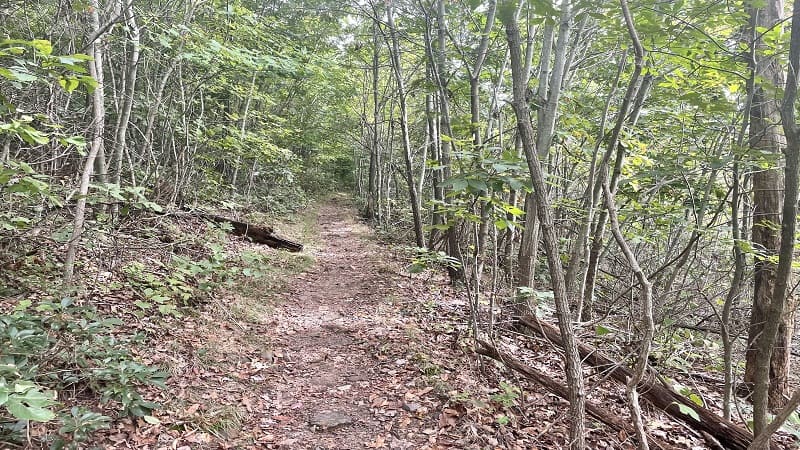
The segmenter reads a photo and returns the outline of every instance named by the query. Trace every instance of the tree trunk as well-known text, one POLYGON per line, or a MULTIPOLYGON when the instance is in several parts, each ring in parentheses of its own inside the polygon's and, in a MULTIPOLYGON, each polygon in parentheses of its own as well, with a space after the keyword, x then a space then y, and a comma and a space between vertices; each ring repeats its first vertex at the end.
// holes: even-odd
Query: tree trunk
MULTIPOLYGON (((483 142, 480 127, 480 74, 487 55, 491 31, 494 26, 497 2, 493 0, 489 2, 489 9, 486 14, 486 22, 481 37, 480 44, 476 50, 474 64, 468 71, 470 83, 470 105, 471 129, 473 136, 473 145, 477 154, 481 155, 483 151, 483 142)), ((489 223, 489 204, 487 200, 480 200, 480 221, 475 252, 477 264, 477 282, 483 274, 489 223)), ((483 190, 478 196, 483 197, 488 197, 490 193, 483 190)))
MULTIPOLYGON (((97 84, 92 94, 93 120, 91 145, 81 175, 72 233, 67 249, 63 272, 63 279, 65 284, 71 284, 74 278, 74 269, 76 257, 84 227, 86 210, 86 198, 89 191, 89 187, 97 158, 102 153, 105 119, 103 74, 103 67, 102 34, 91 43, 91 54, 94 60, 89 63, 90 75, 96 80, 97 84)), ((100 28, 99 15, 99 0, 91 0, 92 12, 90 17, 93 28, 96 33, 100 28)))
MULTIPOLYGON (((570 412, 570 424, 569 447, 574 450, 583 449, 585 445, 585 399, 584 384, 577 344, 572 327, 570 308, 564 283, 564 276, 553 219, 553 212, 547 194, 543 171, 534 144, 534 131, 531 123, 529 106, 525 97, 526 86, 522 83, 527 79, 523 71, 519 30, 515 16, 509 14, 503 17, 511 58, 513 89, 513 105, 517 118, 518 129, 527 158, 537 209, 537 214, 540 219, 544 246, 547 256, 560 331, 564 337, 565 359, 565 370, 569 392, 570 412)), ((569 1, 562 3, 562 27, 569 28, 569 1)), ((558 106, 554 104, 553 111, 558 106)))
MULTIPOLYGON (((764 421, 756 420, 755 428, 757 432, 765 427, 766 411, 762 410, 762 401, 759 397, 759 384, 768 383, 769 387, 768 403, 770 408, 777 408, 781 406, 787 393, 787 381, 790 358, 791 340, 794 328, 794 307, 786 308, 786 313, 781 315, 774 347, 771 351, 771 359, 763 354, 761 339, 766 338, 766 327, 772 326, 769 312, 771 303, 777 298, 787 295, 777 290, 779 281, 775 260, 781 247, 782 206, 784 202, 784 177, 779 168, 775 167, 757 172, 753 176, 753 207, 752 242, 760 254, 756 255, 754 293, 746 355, 745 382, 754 387, 754 413, 757 419, 764 416, 764 421), (759 367, 759 362, 766 357, 767 367, 759 367)), ((786 142, 780 127, 781 118, 778 102, 774 97, 774 88, 783 86, 784 76, 776 57, 763 53, 767 45, 760 39, 762 27, 770 28, 781 25, 784 4, 779 0, 769 0, 764 8, 751 8, 750 13, 750 31, 756 38, 753 44, 755 57, 751 63, 755 78, 750 121, 749 146, 756 152, 780 154, 786 142)), ((792 298, 788 295, 786 303, 792 305, 792 298)))
POLYGON ((123 104, 119 122, 114 134, 114 143, 112 154, 115 169, 113 175, 112 183, 119 185, 121 177, 122 167, 127 140, 127 130, 130 122, 131 112, 133 105, 136 86, 138 66, 140 53, 140 31, 136 21, 135 12, 132 5, 127 7, 124 12, 126 19, 127 31, 130 37, 131 47, 126 76, 123 104))
MULTIPOLYGON (((751 145, 756 148, 780 153, 784 140, 776 124, 781 120, 785 137, 785 165, 783 178, 775 169, 758 173, 754 179, 755 200, 754 238, 764 239, 765 249, 771 256, 777 251, 778 259, 777 268, 773 262, 759 261, 756 272, 756 288, 748 344, 746 375, 752 375, 750 381, 754 383, 753 398, 754 435, 760 439, 770 437, 767 427, 768 409, 777 409, 785 404, 794 324, 795 305, 790 292, 797 214, 798 191, 800 187, 800 134, 795 118, 798 77, 797 71, 800 64, 800 22, 796 19, 800 11, 800 3, 794 2, 788 74, 781 109, 777 108, 778 102, 768 96, 765 86, 755 83, 751 119, 751 145), (779 237, 775 229, 776 223, 781 223, 779 237), (780 191, 785 180, 784 196, 780 191), (770 221, 772 226, 766 226, 765 221, 770 221)), ((783 9, 781 0, 770 0, 764 9, 751 9, 752 30, 760 34, 760 27, 780 26, 783 9)), ((783 74, 775 58, 756 53, 754 72, 764 80, 774 83, 769 88, 780 88, 783 74)), ((769 449, 769 441, 765 440, 758 448, 769 449)), ((754 45, 757 50, 762 45, 758 40, 754 45)))
MULTIPOLYGON (((107 180, 107 165, 103 140, 105 125, 105 113, 104 74, 103 70, 104 60, 104 35, 108 28, 105 31, 101 29, 100 18, 100 0, 91 0, 89 9, 94 38, 91 41, 91 49, 94 59, 95 73, 91 74, 97 82, 96 90, 101 90, 100 96, 103 101, 98 103, 96 100, 95 93, 93 93, 93 108, 95 108, 93 115, 94 125, 100 128, 99 145, 96 150, 96 156, 94 159, 94 170, 99 181, 105 183, 107 180)), ((95 143, 93 138, 92 146, 94 147, 95 143)), ((98 138, 95 134, 94 138, 98 138)))
MULTIPOLYGON (((518 285, 532 287, 535 278, 536 260, 538 254, 539 232, 539 225, 537 221, 537 207, 533 196, 528 195, 524 204, 525 214, 525 226, 519 251, 519 261, 517 277, 518 285)), ((554 31, 553 25, 547 23, 544 28, 540 61, 539 66, 539 83, 536 96, 539 103, 543 103, 547 93, 548 81, 550 73, 550 61, 554 31)), ((539 155, 547 151, 538 146, 536 151, 539 155)), ((526 90, 528 83, 528 75, 526 72, 526 90)), ((532 51, 530 44, 527 51, 532 51)), ((549 150, 549 140, 547 148, 549 150)), ((540 106, 539 110, 544 109, 540 106)))
MULTIPOLYGON (((640 266, 638 261, 623 235, 617 215, 615 201, 607 176, 602 176, 603 192, 613 235, 625 258, 640 284, 641 296, 641 310, 643 335, 640 342, 633 373, 625 385, 632 419, 639 443, 639 448, 643 450, 649 450, 648 440, 643 422, 637 387, 646 374, 649 355, 655 330, 653 316, 652 285, 640 266)), ((633 20, 626 0, 620 0, 621 7, 627 28, 632 41, 635 53, 635 66, 631 81, 633 83, 637 82, 642 70, 644 51, 634 26, 633 20)), ((622 111, 626 111, 633 97, 626 97, 623 101, 622 111)), ((624 122, 624 115, 619 115, 618 124, 624 122)))
MULTIPOLYGON (((440 115, 439 134, 452 138, 451 118, 446 75, 446 15, 445 0, 438 0, 436 4, 437 26, 437 51, 435 60, 436 64, 436 82, 439 93, 440 107, 440 115)), ((464 260, 460 245, 458 229, 459 221, 448 213, 446 220, 450 226, 446 231, 447 255, 460 262, 464 260)), ((440 154, 440 160, 442 167, 442 179, 447 181, 452 175, 452 161, 451 154, 452 144, 451 139, 441 139, 440 154)), ((451 281, 464 280, 464 272, 463 268, 448 266, 448 271, 451 281)), ((444 201, 447 202, 448 189, 444 188, 442 192, 444 201)))
POLYGON ((537 219, 536 204, 533 194, 530 193, 525 196, 524 208, 525 212, 525 228, 523 232, 519 248, 517 275, 517 279, 516 283, 518 286, 533 287, 535 279, 535 271, 537 263, 537 259, 539 235, 539 224, 537 219))
POLYGON ((565 278, 565 282, 568 292, 577 294, 576 320, 582 320, 584 304, 583 290, 585 286, 585 275, 577 279, 582 267, 587 267, 583 260, 589 253, 589 243, 591 227, 596 209, 597 195, 595 188, 595 179, 597 172, 597 159, 605 134, 606 124, 612 101, 616 93, 622 73, 626 65, 627 51, 624 51, 621 57, 615 77, 605 103, 599 126, 596 143, 594 147, 588 173, 587 185, 584 193, 583 206, 586 211, 581 220, 578 233, 574 241, 565 278), (580 287, 576 285, 580 282, 580 287))
POLYGON ((369 178, 368 187, 366 215, 368 219, 374 220, 377 215, 380 193, 380 186, 378 174, 380 162, 380 156, 379 145, 380 141, 379 130, 380 111, 379 102, 379 94, 380 72, 379 68, 380 58, 380 50, 377 23, 373 21, 373 34, 372 39, 373 47, 372 64, 371 68, 372 80, 373 119, 370 146, 369 178))
POLYGON ((406 182, 408 186, 409 201, 412 210, 415 239, 417 247, 425 248, 425 244, 417 190, 414 181, 414 175, 412 161, 412 154, 408 124, 407 102, 405 84, 401 62, 399 39, 393 16, 393 7, 390 1, 386 4, 387 16, 387 24, 389 28, 391 43, 391 59, 397 87, 397 91, 400 110, 400 117, 401 135, 404 153, 405 171, 406 182))
MULTIPOLYGON (((239 133, 239 142, 244 142, 247 130, 247 122, 253 95, 255 87, 258 69, 254 67, 252 75, 248 94, 244 104, 239 133)), ((231 183, 231 194, 234 194, 237 190, 237 183, 239 171, 241 170, 242 160, 241 152, 237 154, 234 166, 234 170, 231 183)))
MULTIPOLYGON (((625 150, 619 143, 619 137, 626 119, 631 127, 635 126, 645 100, 649 94, 650 88, 653 82, 653 77, 649 75, 640 78, 638 74, 629 81, 625 95, 625 99, 634 99, 623 104, 617 114, 617 121, 609 140, 609 144, 597 169, 605 174, 609 169, 610 156, 617 150, 610 180, 610 186, 612 194, 616 193, 625 154, 625 150)), ((592 241, 589 254, 584 284, 582 288, 583 296, 581 321, 588 321, 592 319, 597 273, 604 244, 604 239, 608 216, 608 210, 601 208, 591 236, 592 241)), ((599 198, 600 189, 602 185, 600 181, 604 175, 600 175, 595 186, 594 198, 599 198)))

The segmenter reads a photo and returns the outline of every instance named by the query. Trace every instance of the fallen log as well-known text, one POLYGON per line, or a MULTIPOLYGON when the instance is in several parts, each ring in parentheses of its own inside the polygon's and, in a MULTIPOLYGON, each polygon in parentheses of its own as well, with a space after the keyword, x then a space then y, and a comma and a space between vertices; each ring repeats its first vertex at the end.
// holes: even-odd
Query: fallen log
POLYGON ((232 227, 231 233, 236 236, 242 236, 248 238, 254 243, 267 245, 274 248, 283 249, 293 252, 299 252, 303 250, 303 244, 295 242, 277 235, 272 227, 259 227, 243 222, 238 221, 220 216, 196 211, 189 211, 192 214, 217 223, 228 224, 232 227))
POLYGON ((179 211, 165 212, 157 212, 157 214, 168 216, 186 216, 199 217, 217 223, 231 225, 231 234, 248 238, 253 242, 259 244, 267 245, 273 248, 283 249, 293 252, 300 252, 304 248, 303 244, 287 239, 275 234, 273 227, 259 227, 243 222, 185 207, 179 211))
MULTIPOLYGON (((732 450, 746 450, 753 438, 751 432, 736 424, 723 418, 670 389, 659 382, 648 379, 642 381, 638 387, 640 395, 645 398, 656 407, 664 411, 671 416, 686 423, 695 429, 707 433, 719 442, 724 448, 732 450), (694 413, 683 412, 690 410, 694 413)), ((579 343, 578 347, 580 355, 586 363, 602 371, 607 371, 612 378, 624 385, 633 374, 629 369, 606 356, 590 345, 579 343)), ((517 322, 552 342, 562 346, 560 333, 556 327, 533 318, 519 317, 517 322)), ((773 448, 781 448, 776 443, 773 448)))
MULTIPOLYGON (((567 387, 536 368, 531 367, 500 351, 490 344, 481 340, 477 341, 480 346, 476 349, 477 353, 491 358, 522 374, 527 378, 540 384, 563 399, 568 400, 568 391, 567 387)), ((591 401, 586 401, 586 410, 591 416, 618 432, 623 432, 634 439, 636 433, 633 426, 624 420, 609 414, 607 408, 602 407, 591 401)), ((648 444, 653 448, 665 450, 678 449, 653 436, 647 435, 648 444)))

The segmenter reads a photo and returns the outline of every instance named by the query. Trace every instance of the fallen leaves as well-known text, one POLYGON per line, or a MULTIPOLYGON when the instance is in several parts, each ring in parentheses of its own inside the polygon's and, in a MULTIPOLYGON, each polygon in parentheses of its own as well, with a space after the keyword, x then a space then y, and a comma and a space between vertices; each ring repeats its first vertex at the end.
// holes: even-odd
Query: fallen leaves
MULTIPOLYGON (((141 357, 171 366, 170 391, 148 390, 148 396, 165 404, 155 415, 161 423, 124 419, 100 437, 99 446, 143 449, 238 448, 298 449, 302 448, 477 449, 546 449, 563 447, 568 422, 563 401, 533 386, 525 386, 514 401, 497 401, 500 382, 516 383, 490 363, 478 371, 466 340, 466 303, 442 278, 403 276, 400 264, 372 242, 359 237, 366 230, 340 210, 324 210, 323 233, 333 245, 320 249, 314 270, 291 279, 289 290, 267 315, 236 317, 243 327, 231 326, 228 314, 245 304, 236 287, 223 298, 224 309, 208 304, 162 330, 156 322, 141 321, 155 338, 153 347, 142 349, 141 357)), ((516 353, 531 354, 530 362, 557 374, 562 369, 557 353, 522 340, 506 339, 501 341, 516 353)), ((599 430, 589 434, 589 448, 625 448, 631 437, 599 430)), ((673 435, 664 423, 652 432, 673 435)), ((609 402, 614 409, 625 406, 609 402)))

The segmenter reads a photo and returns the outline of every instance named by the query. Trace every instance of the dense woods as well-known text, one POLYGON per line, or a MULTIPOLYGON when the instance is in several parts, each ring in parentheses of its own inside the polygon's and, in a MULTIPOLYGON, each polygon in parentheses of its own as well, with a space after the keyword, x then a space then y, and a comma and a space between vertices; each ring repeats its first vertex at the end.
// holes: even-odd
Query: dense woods
POLYGON ((564 448, 587 449, 587 425, 595 418, 634 435, 637 448, 663 445, 647 424, 650 404, 686 420, 725 448, 770 448, 772 435, 800 436, 796 325, 797 298, 796 229, 800 168, 800 129, 796 118, 800 36, 800 6, 779 1, 396 0, 339 2, 323 0, 39 1, 0 2, 0 192, 5 206, 0 215, 0 441, 23 447, 35 423, 60 429, 47 445, 76 446, 111 420, 64 393, 89 391, 118 406, 116 414, 158 420, 134 386, 162 384, 167 375, 120 348, 111 329, 119 319, 94 298, 110 276, 137 295, 124 308, 144 316, 180 317, 228 279, 252 275, 261 257, 225 253, 217 242, 203 243, 196 223, 194 247, 176 247, 165 217, 183 221, 180 210, 216 211, 193 217, 233 217, 202 226, 247 236, 250 224, 286 215, 335 190, 352 192, 363 216, 389 244, 409 247, 409 272, 442 271, 466 301, 472 347, 541 382, 569 402, 564 448), (556 325, 548 337, 557 340, 561 372, 545 376, 515 359, 507 338, 518 333, 537 335, 536 319, 556 325), (601 419, 591 389, 611 362, 619 363, 628 417, 622 425, 601 419), (153 270, 133 260, 130 236, 143 236, 175 253, 153 270), (680 374, 711 380, 703 390, 674 381, 680 374), (678 397, 661 405, 651 392, 658 388, 678 397), (604 354, 592 362, 585 350, 589 344, 604 354))

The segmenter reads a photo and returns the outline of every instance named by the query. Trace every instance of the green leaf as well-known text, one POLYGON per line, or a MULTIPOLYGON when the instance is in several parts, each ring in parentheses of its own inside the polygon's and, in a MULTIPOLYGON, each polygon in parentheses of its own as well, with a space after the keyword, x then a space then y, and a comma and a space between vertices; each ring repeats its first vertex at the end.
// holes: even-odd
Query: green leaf
POLYGON ((73 92, 80 84, 79 80, 69 77, 71 78, 60 78, 58 81, 59 85, 68 93, 73 92))
POLYGON ((91 61, 94 59, 90 56, 85 54, 74 54, 72 55, 64 55, 56 57, 61 64, 69 65, 73 65, 81 63, 87 61, 91 61))
POLYGON ((157 418, 153 416, 149 415, 146 415, 142 416, 143 420, 149 424, 156 425, 161 423, 161 421, 157 418))
POLYGON ((521 209, 513 205, 504 203, 502 206, 503 210, 511 214, 516 217, 520 217, 524 215, 524 211, 521 209))
POLYGON ((50 55, 52 52, 52 46, 49 40, 32 40, 30 42, 31 46, 40 52, 45 55, 50 55))
POLYGON ((453 191, 458 192, 462 192, 466 190, 470 183, 465 179, 461 178, 452 178, 444 183, 446 184, 452 186, 453 191))
POLYGON ((26 405, 15 398, 10 398, 5 405, 11 415, 20 420, 28 420, 40 422, 47 422, 55 418, 55 413, 48 409, 36 406, 26 405))
POLYGON ((612 330, 602 325, 597 324, 595 332, 596 331, 596 336, 603 336, 611 333, 613 331, 612 330))
POLYGON ((482 180, 470 179, 469 178, 468 183, 469 187, 475 190, 475 191, 482 192, 488 190, 488 187, 485 181, 482 180))
POLYGON ((700 417, 696 411, 690 407, 686 405, 685 405, 675 402, 679 409, 682 414, 692 417, 693 419, 697 421, 701 421, 700 417))
POLYGON ((139 300, 138 300, 134 302, 135 305, 144 310, 150 309, 152 306, 152 304, 151 303, 139 300))
POLYGON ((13 393, 9 393, 8 397, 5 403, 7 410, 16 418, 22 420, 29 420, 41 422, 46 422, 55 418, 55 414, 46 407, 55 404, 52 394, 40 391, 37 385, 29 381, 19 381, 14 384, 13 393))
POLYGON ((32 74, 30 74, 26 69, 19 67, 15 67, 17 68, 0 69, 0 76, 9 79, 13 81, 28 82, 36 81, 39 78, 32 74))

